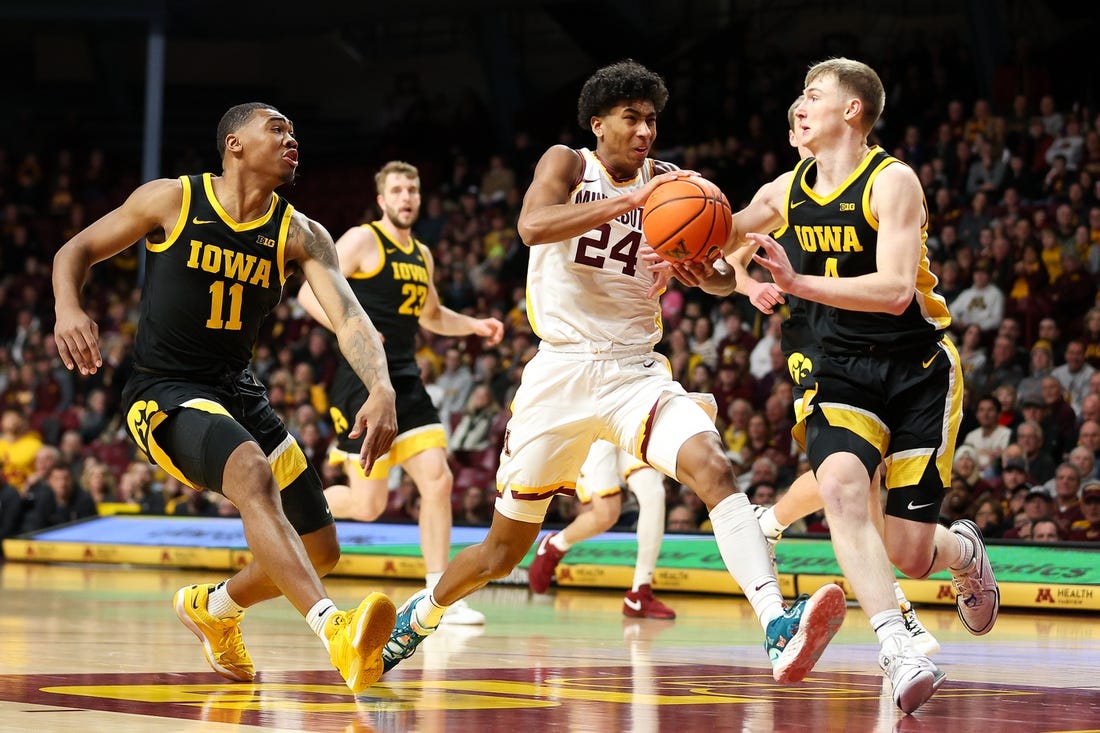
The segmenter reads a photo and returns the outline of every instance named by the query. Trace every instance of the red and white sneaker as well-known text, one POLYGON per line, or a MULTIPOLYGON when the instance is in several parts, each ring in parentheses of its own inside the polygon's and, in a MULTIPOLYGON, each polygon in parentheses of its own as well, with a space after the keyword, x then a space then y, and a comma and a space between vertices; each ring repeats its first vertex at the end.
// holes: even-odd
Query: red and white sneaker
POLYGON ((557 566, 566 553, 553 545, 548 541, 558 533, 550 532, 544 536, 537 546, 535 558, 528 569, 529 585, 532 592, 542 594, 547 591, 551 582, 555 577, 555 571, 557 566))
POLYGON ((624 616, 636 618, 667 619, 673 619, 677 616, 674 611, 656 598, 649 584, 644 584, 636 591, 628 591, 625 596, 623 604, 623 612, 624 616))

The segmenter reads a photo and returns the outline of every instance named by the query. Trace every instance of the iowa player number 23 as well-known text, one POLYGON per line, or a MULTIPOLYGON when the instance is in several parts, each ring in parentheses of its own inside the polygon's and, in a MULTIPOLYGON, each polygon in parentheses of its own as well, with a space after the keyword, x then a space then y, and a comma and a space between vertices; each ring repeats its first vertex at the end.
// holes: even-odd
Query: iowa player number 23
POLYGON ((401 291, 405 299, 399 307, 399 313, 406 315, 420 316, 427 296, 427 286, 413 283, 405 283, 402 287, 401 291))

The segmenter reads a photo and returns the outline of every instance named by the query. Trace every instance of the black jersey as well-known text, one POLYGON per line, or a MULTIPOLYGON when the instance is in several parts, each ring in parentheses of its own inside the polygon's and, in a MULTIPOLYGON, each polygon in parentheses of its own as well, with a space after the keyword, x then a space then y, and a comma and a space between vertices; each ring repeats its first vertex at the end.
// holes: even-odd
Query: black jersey
MULTIPOLYGON (((787 220, 801 249, 801 273, 837 277, 855 277, 876 271, 878 220, 873 216, 869 202, 871 186, 882 169, 892 163, 902 163, 875 145, 840 188, 824 197, 813 191, 812 184, 816 171, 814 158, 805 158, 796 166, 787 201, 787 220)), ((937 279, 930 271, 927 253, 927 206, 924 202, 925 222, 921 230, 921 257, 917 273, 915 295, 902 314, 874 313, 834 308, 811 302, 805 303, 806 313, 814 333, 826 353, 841 353, 920 348, 939 340, 951 321, 945 298, 935 290, 937 279)))
POLYGON ((421 243, 414 238, 409 245, 403 245, 390 238, 377 222, 362 226, 370 226, 375 232, 379 248, 379 264, 373 272, 354 272, 348 279, 353 292, 384 339, 384 346, 390 375, 420 375, 415 359, 415 336, 419 329, 419 318, 428 293, 428 270, 421 243))
POLYGON ((163 243, 146 242, 146 275, 142 293, 141 318, 135 345, 135 367, 142 371, 206 381, 247 368, 262 322, 280 300, 285 277, 285 243, 294 207, 274 193, 268 211, 253 221, 238 223, 220 206, 213 193, 211 173, 182 177, 183 201, 178 221, 163 243))
MULTIPOLYGON (((786 357, 809 348, 815 342, 807 318, 805 301, 799 297, 784 293, 785 304, 788 314, 781 324, 781 349, 786 357)), ((793 231, 787 224, 772 233, 773 238, 781 245, 796 272, 800 272, 802 252, 793 231)))

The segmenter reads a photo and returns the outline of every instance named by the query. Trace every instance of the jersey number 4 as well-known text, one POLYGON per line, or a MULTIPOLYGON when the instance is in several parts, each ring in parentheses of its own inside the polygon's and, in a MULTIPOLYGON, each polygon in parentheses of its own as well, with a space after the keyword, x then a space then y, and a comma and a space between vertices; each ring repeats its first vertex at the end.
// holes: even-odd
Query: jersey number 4
POLYGON ((606 223, 593 230, 599 236, 585 236, 578 239, 577 249, 575 259, 577 263, 603 269, 607 260, 615 260, 623 263, 622 271, 624 275, 635 276, 640 244, 642 235, 640 231, 632 231, 609 247, 611 225, 606 223), (590 251, 601 252, 610 249, 606 257, 601 254, 590 254, 590 251))

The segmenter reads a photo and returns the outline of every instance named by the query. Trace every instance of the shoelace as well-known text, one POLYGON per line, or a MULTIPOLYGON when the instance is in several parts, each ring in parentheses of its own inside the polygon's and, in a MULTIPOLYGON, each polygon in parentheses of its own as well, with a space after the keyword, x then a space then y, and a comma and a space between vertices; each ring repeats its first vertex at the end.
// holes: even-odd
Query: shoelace
POLYGON ((925 633, 925 629, 920 625, 916 617, 911 603, 902 609, 903 622, 906 629, 911 635, 925 633))
POLYGON ((406 659, 415 652, 416 645, 409 645, 414 637, 421 637, 426 635, 414 630, 414 625, 419 626, 414 619, 415 609, 410 609, 407 622, 395 629, 394 633, 384 647, 384 651, 389 658, 406 659))
POLYGON ((415 651, 415 646, 409 644, 413 637, 413 633, 410 631, 391 638, 391 640, 383 647, 384 655, 392 659, 405 659, 412 655, 415 651))
POLYGON ((980 605, 984 602, 982 582, 974 573, 977 564, 975 559, 972 563, 972 567, 964 573, 952 577, 952 583, 957 593, 962 596, 969 596, 968 605, 972 602, 973 605, 980 605))
POLYGON ((237 624, 231 624, 224 629, 220 640, 220 646, 225 650, 218 654, 219 660, 241 660, 245 658, 247 653, 244 643, 237 624))

